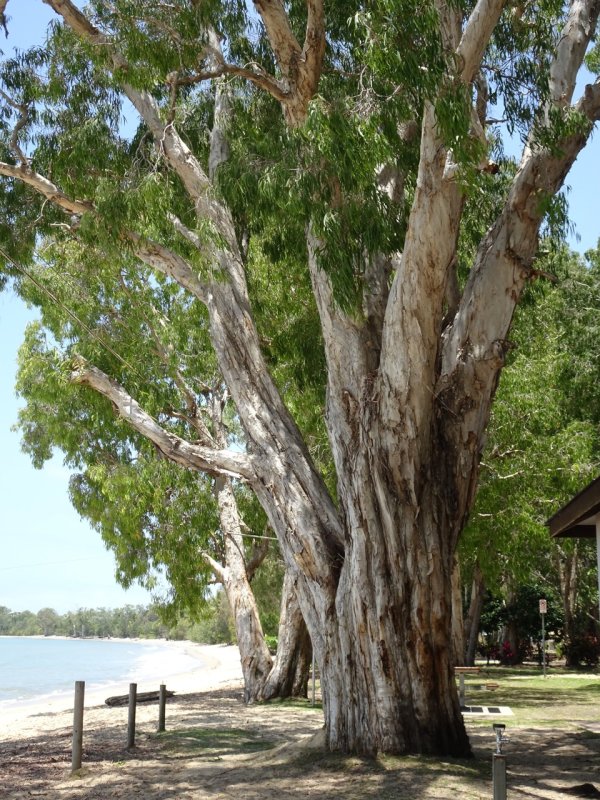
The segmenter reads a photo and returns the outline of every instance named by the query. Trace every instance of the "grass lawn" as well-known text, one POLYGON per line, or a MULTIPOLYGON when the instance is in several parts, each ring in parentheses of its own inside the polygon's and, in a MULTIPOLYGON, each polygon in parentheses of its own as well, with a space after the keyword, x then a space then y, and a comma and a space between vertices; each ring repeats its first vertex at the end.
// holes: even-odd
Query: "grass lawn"
MULTIPOLYGON (((533 666, 505 667, 495 666, 483 667, 479 676, 470 676, 465 682, 468 705, 509 706, 515 717, 507 717, 500 720, 507 724, 507 729, 515 725, 535 727, 557 727, 571 729, 580 728, 581 721, 600 722, 600 675, 597 669, 579 672, 559 666, 548 667, 544 679, 541 667, 533 666), (485 690, 485 682, 499 683, 498 689, 485 690)), ((489 718, 480 719, 470 718, 469 723, 486 726, 490 724, 489 718)))

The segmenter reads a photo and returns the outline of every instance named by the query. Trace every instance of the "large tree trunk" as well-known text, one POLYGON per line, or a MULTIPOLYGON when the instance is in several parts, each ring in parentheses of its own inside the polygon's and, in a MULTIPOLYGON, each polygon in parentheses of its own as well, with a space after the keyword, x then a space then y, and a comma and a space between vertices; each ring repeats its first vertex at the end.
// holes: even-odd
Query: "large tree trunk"
POLYGON ((451 597, 452 555, 444 543, 446 527, 440 506, 447 498, 434 497, 425 484, 419 510, 411 506, 399 507, 397 490, 384 483, 382 470, 372 465, 371 480, 357 469, 355 485, 361 492, 352 508, 361 510, 364 516, 349 542, 335 601, 335 612, 325 621, 325 651, 318 656, 321 669, 327 740, 331 748, 371 754, 377 751, 435 753, 469 756, 470 748, 461 714, 454 677, 451 638, 452 601, 451 597), (386 509, 381 521, 376 511, 386 509))

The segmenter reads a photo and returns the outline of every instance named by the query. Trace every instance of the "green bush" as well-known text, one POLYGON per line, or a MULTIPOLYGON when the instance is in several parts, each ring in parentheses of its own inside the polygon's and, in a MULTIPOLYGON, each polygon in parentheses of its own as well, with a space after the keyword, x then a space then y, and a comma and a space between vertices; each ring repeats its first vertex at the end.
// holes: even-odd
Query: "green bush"
POLYGON ((564 643, 563 648, 567 663, 571 666, 586 666, 593 667, 597 666, 600 660, 600 639, 596 634, 590 633, 583 633, 574 635, 564 643))

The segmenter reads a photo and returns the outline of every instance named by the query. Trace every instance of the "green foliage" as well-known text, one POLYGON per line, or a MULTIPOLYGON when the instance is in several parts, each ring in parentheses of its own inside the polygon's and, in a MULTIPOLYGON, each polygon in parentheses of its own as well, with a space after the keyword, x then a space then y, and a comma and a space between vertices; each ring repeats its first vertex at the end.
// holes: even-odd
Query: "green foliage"
POLYGON ((52 608, 44 608, 36 613, 28 611, 14 612, 5 607, 0 607, 0 635, 25 636, 38 635, 55 636, 141 638, 161 638, 170 637, 170 630, 161 621, 156 609, 152 606, 147 607, 129 605, 122 608, 112 609, 101 608, 93 609, 81 608, 76 611, 59 614, 52 608))
MULTIPOLYGON (((199 388, 197 375, 219 384, 212 351, 208 349, 204 311, 174 286, 163 281, 146 283, 122 261, 116 274, 110 258, 94 248, 86 248, 84 265, 77 274, 74 267, 84 253, 77 243, 57 241, 44 251, 50 260, 32 268, 37 283, 23 286, 27 297, 42 309, 42 322, 30 325, 21 352, 17 389, 28 401, 19 419, 24 448, 39 468, 56 447, 62 449, 67 464, 78 471, 71 479, 70 494, 75 507, 99 531, 118 559, 117 577, 125 587, 136 580, 154 591, 176 616, 184 609, 196 615, 206 596, 212 575, 201 553, 206 549, 219 559, 222 543, 210 480, 157 458, 153 447, 114 414, 106 399, 70 383, 71 355, 77 352, 114 376, 127 382, 146 409, 174 432, 194 438, 194 431, 184 424, 176 409, 186 407, 177 387, 177 375, 189 370, 190 386, 199 388)), ((200 391, 197 403, 206 405, 208 398, 200 391)))
POLYGON ((597 41, 589 50, 586 56, 585 63, 588 70, 592 73, 597 76, 600 72, 600 45, 597 41))
POLYGON ((486 74, 490 87, 490 103, 502 108, 511 134, 516 130, 525 138, 529 127, 548 94, 548 70, 554 47, 565 17, 565 5, 557 0, 542 0, 534 3, 517 3, 507 7, 494 33, 492 46, 486 59, 486 74))
POLYGON ((542 626, 539 610, 539 599, 546 599, 548 612, 545 616, 545 634, 552 637, 555 642, 561 642, 564 635, 564 617, 560 595, 550 586, 539 584, 520 584, 511 595, 509 601, 491 593, 487 594, 481 617, 481 629, 484 633, 485 645, 485 654, 506 663, 521 663, 526 659, 541 658, 542 626), (511 628, 515 638, 516 652, 512 651, 509 641, 503 637, 507 627, 511 628))
POLYGON ((576 667, 584 666, 589 667, 597 667, 600 660, 600 640, 596 634, 592 632, 579 631, 566 642, 563 649, 569 665, 576 667))
POLYGON ((487 445, 482 461, 480 486, 476 503, 461 546, 463 554, 467 560, 477 557, 486 577, 486 585, 495 592, 501 586, 507 590, 532 579, 532 569, 552 581, 557 580, 553 564, 558 546, 566 552, 573 544, 551 542, 544 522, 597 474, 599 461, 598 438, 599 407, 595 390, 596 367, 590 368, 596 353, 594 331, 597 327, 591 302, 598 287, 598 278, 593 269, 587 269, 573 256, 563 251, 549 257, 543 267, 559 276, 555 286, 545 282, 532 285, 518 313, 512 334, 513 350, 502 376, 491 418, 487 445))
POLYGON ((185 637, 206 644, 218 644, 223 643, 230 644, 236 642, 235 625, 225 592, 221 590, 208 601, 198 618, 191 626, 185 637))
POLYGON ((21 636, 53 636, 117 638, 162 638, 193 641, 205 644, 235 643, 235 631, 225 594, 221 591, 211 597, 203 609, 200 618, 195 621, 186 615, 165 615, 164 608, 156 604, 148 606, 127 606, 115 609, 98 608, 94 609, 82 608, 61 615, 51 608, 44 608, 36 613, 29 611, 15 612, 6 607, 0 606, 0 635, 21 636))

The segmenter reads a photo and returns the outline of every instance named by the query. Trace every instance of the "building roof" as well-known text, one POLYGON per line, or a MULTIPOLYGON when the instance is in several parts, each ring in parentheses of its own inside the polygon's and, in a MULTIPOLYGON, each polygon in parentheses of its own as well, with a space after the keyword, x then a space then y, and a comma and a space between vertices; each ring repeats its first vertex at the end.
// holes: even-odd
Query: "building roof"
POLYGON ((596 515, 600 514, 600 477, 593 481, 557 512, 546 522, 550 529, 551 536, 556 538, 571 537, 596 538, 596 525, 595 521, 596 515))

